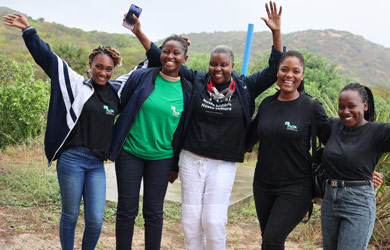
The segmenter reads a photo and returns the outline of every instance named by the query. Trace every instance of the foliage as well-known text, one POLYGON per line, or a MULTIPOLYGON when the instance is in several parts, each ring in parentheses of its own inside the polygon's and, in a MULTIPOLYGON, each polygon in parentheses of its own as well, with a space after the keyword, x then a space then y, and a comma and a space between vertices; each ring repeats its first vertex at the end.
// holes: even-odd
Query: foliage
POLYGON ((189 57, 188 62, 187 60, 186 66, 192 69, 204 72, 208 72, 209 68, 209 65, 210 55, 205 53, 199 53, 197 54, 190 54, 189 57))
POLYGON ((48 105, 49 93, 49 84, 40 80, 34 81, 34 72, 31 63, 20 64, 13 60, 0 57, 0 77, 1 81, 0 88, 0 149, 5 149, 7 146, 19 144, 26 142, 28 138, 33 138, 41 134, 44 130, 44 121, 48 105))
POLYGON ((67 63, 72 69, 80 74, 86 75, 88 71, 88 57, 87 59, 88 54, 85 48, 76 48, 75 44, 70 43, 66 43, 64 44, 59 44, 54 47, 53 50, 58 56, 67 62, 67 63))

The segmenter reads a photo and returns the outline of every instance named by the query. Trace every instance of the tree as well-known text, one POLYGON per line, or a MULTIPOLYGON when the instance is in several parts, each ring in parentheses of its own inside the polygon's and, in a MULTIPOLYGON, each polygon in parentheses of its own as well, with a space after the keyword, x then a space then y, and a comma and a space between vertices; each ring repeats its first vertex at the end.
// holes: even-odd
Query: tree
POLYGON ((50 84, 41 80, 34 80, 34 70, 32 64, 28 62, 23 64, 20 64, 13 60, 4 57, 0 57, 0 80, 1 78, 0 88, 0 149, 4 150, 7 146, 20 144, 28 142, 28 138, 33 138, 39 135, 43 132, 45 125, 45 116, 48 106, 50 84))

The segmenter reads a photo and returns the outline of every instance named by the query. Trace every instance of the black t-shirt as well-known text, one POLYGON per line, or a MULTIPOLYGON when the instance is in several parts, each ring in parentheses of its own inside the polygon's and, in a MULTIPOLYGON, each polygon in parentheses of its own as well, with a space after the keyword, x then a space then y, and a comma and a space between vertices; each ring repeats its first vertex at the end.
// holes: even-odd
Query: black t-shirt
POLYGON ((390 151, 390 123, 369 122, 357 128, 351 130, 347 128, 339 118, 330 118, 331 134, 324 151, 322 160, 325 170, 325 177, 327 178, 339 180, 371 180, 374 169, 383 153, 390 151))
MULTIPOLYGON (((196 102, 189 127, 185 138, 183 148, 196 154, 215 159, 233 162, 242 162, 244 157, 245 145, 245 136, 246 130, 244 114, 236 90, 233 94, 227 101, 218 102, 212 99, 206 88, 201 94, 196 102)), ((229 86, 229 84, 216 84, 217 91, 221 91, 229 86)))
MULTIPOLYGON (((285 185, 296 184, 311 185, 311 167, 312 159, 309 151, 311 147, 310 141, 311 137, 311 126, 312 106, 311 97, 303 94, 298 98, 291 101, 279 101, 276 96, 271 96, 264 99, 259 108, 259 121, 257 131, 260 143, 258 156, 258 160, 254 177, 267 184, 274 185, 285 185)), ((315 116, 317 127, 317 131, 329 126, 326 114, 320 102, 315 100, 315 116)))
POLYGON ((110 143, 111 145, 113 126, 115 117, 118 112, 118 104, 112 92, 107 85, 101 86, 102 85, 93 84, 94 89, 94 93, 84 105, 80 116, 75 126, 66 141, 62 150, 62 151, 72 147, 81 146, 91 150, 95 155, 103 160, 108 158, 110 143))

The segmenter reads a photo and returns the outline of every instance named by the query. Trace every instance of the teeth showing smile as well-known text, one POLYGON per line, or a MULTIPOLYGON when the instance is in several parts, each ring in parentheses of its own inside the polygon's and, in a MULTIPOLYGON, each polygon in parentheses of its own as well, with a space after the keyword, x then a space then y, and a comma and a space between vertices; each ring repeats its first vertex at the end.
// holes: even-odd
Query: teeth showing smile
POLYGON ((346 121, 352 120, 353 117, 346 117, 343 119, 348 120, 346 121))
POLYGON ((166 65, 169 66, 173 66, 174 64, 174 62, 166 62, 166 65))
POLYGON ((293 84, 295 82, 291 81, 286 81, 285 79, 284 83, 287 84, 293 84))

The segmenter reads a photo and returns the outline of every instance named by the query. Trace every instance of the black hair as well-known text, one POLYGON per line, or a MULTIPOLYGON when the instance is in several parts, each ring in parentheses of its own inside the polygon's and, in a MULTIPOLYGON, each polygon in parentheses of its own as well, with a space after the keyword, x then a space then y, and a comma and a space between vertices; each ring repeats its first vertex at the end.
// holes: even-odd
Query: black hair
MULTIPOLYGON (((290 57, 294 57, 298 58, 301 63, 303 68, 303 72, 302 72, 304 75, 305 67, 305 61, 304 56, 299 52, 294 50, 290 50, 282 54, 281 58, 280 58, 278 66, 278 71, 281 64, 282 63, 286 60, 286 58, 290 57)), ((302 79, 302 80, 299 87, 297 88, 298 92, 303 93, 304 93, 304 79, 302 79)))
POLYGON ((161 47, 161 48, 165 46, 166 43, 173 40, 173 41, 177 41, 177 42, 181 43, 184 49, 184 55, 186 55, 188 51, 188 45, 186 41, 184 39, 177 35, 172 35, 165 39, 161 47))
POLYGON ((210 54, 210 58, 215 54, 225 54, 229 56, 231 60, 232 63, 234 63, 234 55, 232 49, 226 45, 218 45, 212 50, 210 54))
POLYGON ((355 91, 357 91, 362 99, 363 102, 367 102, 368 103, 368 107, 367 111, 364 112, 364 119, 368 121, 372 121, 372 122, 376 120, 376 116, 374 98, 372 93, 370 89, 367 87, 358 83, 349 83, 339 92, 341 93, 348 90, 355 91))

